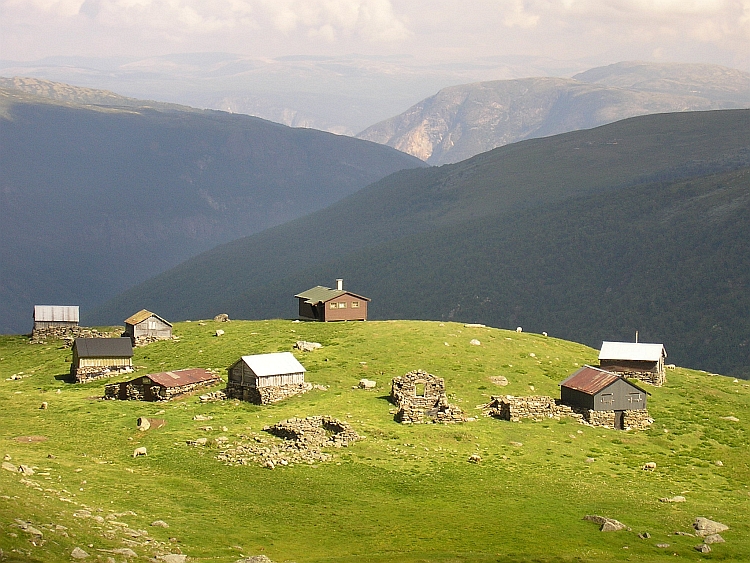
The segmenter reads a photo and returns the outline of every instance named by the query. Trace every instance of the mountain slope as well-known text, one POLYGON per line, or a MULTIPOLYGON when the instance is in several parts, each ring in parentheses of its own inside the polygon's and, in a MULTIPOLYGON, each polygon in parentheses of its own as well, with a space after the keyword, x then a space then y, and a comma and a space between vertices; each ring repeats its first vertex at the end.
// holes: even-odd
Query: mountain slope
MULTIPOLYGON (((89 307, 210 247, 257 231, 324 207, 396 170, 424 165, 417 159, 380 145, 311 130, 294 129, 246 116, 134 102, 124 105, 80 105, 70 101, 56 101, 9 89, 0 89, 0 255, 3 265, 0 280, 0 332, 28 330, 32 304, 63 302, 89 307)), ((67 99, 85 98, 88 93, 73 91, 67 99)))
MULTIPOLYGON (((750 111, 732 111, 668 114, 635 118, 594 129, 506 146, 449 167, 399 172, 315 214, 209 251, 117 297, 90 317, 99 323, 113 322, 143 305, 176 319, 205 318, 224 311, 237 318, 289 317, 295 315, 294 292, 344 276, 348 288, 374 298, 370 311, 374 318, 452 318, 509 327, 520 324, 598 345, 602 338, 629 338, 634 329, 664 340, 686 364, 737 371, 740 355, 727 353, 728 363, 709 367, 708 363, 721 360, 721 351, 709 338, 703 348, 693 341, 710 319, 726 316, 727 327, 739 328, 722 304, 745 282, 743 240, 742 215, 732 215, 725 230, 714 229, 699 217, 722 212, 721 196, 712 193, 713 182, 732 184, 728 208, 744 211, 745 172, 750 165, 750 111), (683 324, 681 300, 672 301, 670 291, 691 305, 690 315, 700 310, 701 303, 684 296, 717 297, 706 309, 706 322, 683 324), (667 204, 693 192, 679 187, 688 181, 707 193, 693 196, 708 207, 672 212, 667 204), (641 283, 671 307, 642 308, 641 283), (663 273, 660 260, 677 256, 679 264, 691 264, 688 273, 672 265, 663 273), (737 264, 729 264, 713 247, 734 249, 737 264), (610 267, 599 254, 615 257, 625 253, 628 261, 610 267), (645 268, 644 280, 628 274, 630 268, 645 268), (594 286, 578 278, 584 274, 597 282, 594 286), (712 270, 713 285, 701 285, 712 270), (675 224, 661 223, 671 213, 675 224), (602 307, 611 312, 600 321, 602 307), (602 299, 593 301, 585 288, 602 299), (601 230, 612 238, 596 238, 601 230), (689 338, 679 333, 686 325, 689 338), (618 279, 628 281, 621 291, 618 279)), ((728 341, 739 346, 744 328, 728 341)))
POLYGON ((521 140, 592 127, 639 115, 680 111, 750 107, 750 74, 711 65, 690 65, 638 63, 621 63, 580 73, 572 79, 554 78, 534 78, 475 83, 447 88, 413 106, 404 113, 370 127, 360 133, 357 137, 386 144, 420 158, 431 164, 454 163, 497 147, 521 140))

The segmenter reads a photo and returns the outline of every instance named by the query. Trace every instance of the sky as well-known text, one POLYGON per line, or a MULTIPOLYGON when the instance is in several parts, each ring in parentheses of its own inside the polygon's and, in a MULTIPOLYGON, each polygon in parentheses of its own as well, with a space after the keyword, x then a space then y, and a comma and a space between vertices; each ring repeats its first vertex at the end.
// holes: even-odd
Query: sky
POLYGON ((585 60, 597 65, 627 60, 716 63, 750 72, 750 0, 0 0, 0 60, 29 61, 51 56, 136 57, 195 52, 225 52, 269 58, 292 55, 339 55, 354 53, 376 56, 410 56, 425 62, 454 62, 486 57, 517 56, 546 57, 558 60, 585 60))

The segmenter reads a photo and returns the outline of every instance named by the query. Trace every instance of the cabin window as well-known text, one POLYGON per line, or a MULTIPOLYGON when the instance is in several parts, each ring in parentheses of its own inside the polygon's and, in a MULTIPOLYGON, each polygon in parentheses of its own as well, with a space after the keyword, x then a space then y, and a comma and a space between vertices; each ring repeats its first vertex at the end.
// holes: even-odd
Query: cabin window
POLYGON ((332 303, 330 303, 330 309, 336 309, 338 306, 338 304, 334 302, 332 303))
POLYGON ((148 329, 151 330, 156 330, 157 326, 157 324, 155 320, 149 320, 148 323, 148 329))
POLYGON ((345 302, 341 302, 338 304, 338 308, 341 309, 345 309, 347 307, 347 303, 345 302))
POLYGON ((149 385, 151 384, 151 380, 149 378, 145 377, 142 380, 142 384, 145 385, 149 385))
POLYGON ((611 392, 607 394, 602 394, 601 397, 601 402, 602 404, 606 404, 608 405, 613 404, 614 400, 614 396, 611 392))
POLYGON ((641 402, 641 394, 639 393, 631 393, 629 396, 629 402, 633 403, 636 402, 641 402))
POLYGON ((353 301, 351 305, 353 309, 354 308, 359 308, 359 302, 357 301, 353 301))
POLYGON ((424 397, 425 395, 425 384, 423 383, 416 383, 415 386, 415 396, 420 397, 424 397))

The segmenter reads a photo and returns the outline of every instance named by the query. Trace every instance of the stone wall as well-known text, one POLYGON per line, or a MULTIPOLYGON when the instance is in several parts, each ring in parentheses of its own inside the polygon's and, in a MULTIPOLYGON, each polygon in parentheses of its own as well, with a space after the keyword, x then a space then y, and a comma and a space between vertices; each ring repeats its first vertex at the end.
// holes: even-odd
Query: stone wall
POLYGON ((662 387, 666 382, 666 376, 664 371, 650 372, 652 371, 637 371, 633 370, 625 371, 618 370, 616 373, 622 376, 638 380, 638 381, 652 385, 656 387, 662 387))
MULTIPOLYGON (((152 401, 166 401, 174 398, 194 391, 200 388, 213 385, 220 381, 219 376, 215 379, 192 383, 182 386, 166 388, 162 386, 150 385, 152 401)), ((145 400, 145 385, 135 382, 112 383, 105 386, 105 399, 119 399, 121 390, 124 386, 126 398, 123 400, 145 400)))
POLYGON ((293 418, 281 421, 273 426, 264 428, 264 430, 280 438, 287 440, 292 440, 306 447, 314 446, 321 447, 345 447, 362 438, 348 424, 330 416, 325 415, 302 418, 293 418))
MULTIPOLYGON (((518 422, 524 419, 539 421, 550 419, 558 420, 562 417, 573 418, 584 424, 615 429, 615 411, 596 411, 589 409, 561 404, 560 400, 545 396, 535 396, 517 397, 509 396, 493 396, 488 404, 484 406, 485 414, 514 422, 518 422)), ((624 410, 623 425, 625 429, 645 430, 653 421, 646 409, 624 410)))
POLYGON ((430 423, 435 422, 446 423, 465 422, 466 418, 461 409, 448 403, 445 391, 444 379, 437 377, 422 370, 416 370, 392 379, 391 400, 399 409, 395 417, 396 421, 403 423, 430 423))
POLYGON ((246 386, 233 382, 227 382, 226 393, 228 398, 248 401, 257 404, 268 404, 280 401, 293 396, 305 393, 313 388, 312 384, 306 382, 276 386, 272 386, 259 388, 246 386))
POLYGON ((66 346, 72 347, 75 338, 106 338, 119 337, 123 331, 118 329, 112 332, 101 332, 93 328, 77 326, 53 326, 33 330, 31 334, 30 344, 45 344, 47 340, 64 340, 66 346))
POLYGON ((130 366, 87 366, 89 367, 71 368, 71 375, 75 380, 76 383, 87 383, 98 379, 107 378, 119 375, 123 373, 132 373, 134 369, 130 366))

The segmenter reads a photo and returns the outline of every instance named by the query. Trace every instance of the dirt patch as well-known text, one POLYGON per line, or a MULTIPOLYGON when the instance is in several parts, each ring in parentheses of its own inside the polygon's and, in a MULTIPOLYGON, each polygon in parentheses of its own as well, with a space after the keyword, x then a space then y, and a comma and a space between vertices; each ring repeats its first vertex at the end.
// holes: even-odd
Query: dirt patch
POLYGON ((22 443, 35 443, 47 441, 48 437, 44 436, 40 436, 19 436, 14 438, 15 441, 22 443))

